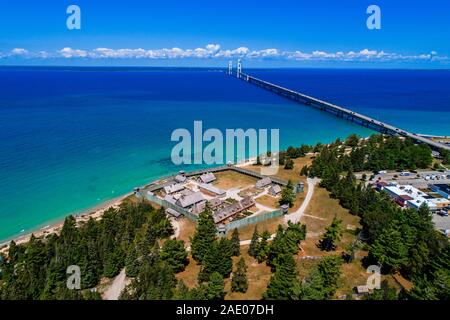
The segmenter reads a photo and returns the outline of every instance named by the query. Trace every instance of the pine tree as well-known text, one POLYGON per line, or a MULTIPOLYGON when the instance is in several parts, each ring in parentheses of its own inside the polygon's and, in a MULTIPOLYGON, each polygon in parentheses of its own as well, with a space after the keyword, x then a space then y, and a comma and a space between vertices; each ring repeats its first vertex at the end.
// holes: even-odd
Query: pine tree
POLYGON ((232 269, 232 256, 231 241, 225 238, 221 238, 219 241, 215 241, 206 255, 204 259, 202 264, 204 268, 203 268, 202 272, 205 273, 199 278, 202 280, 207 280, 212 273, 217 272, 224 277, 226 277, 231 273, 232 269))
POLYGON ((281 199, 279 200, 279 204, 282 205, 288 204, 291 209, 293 207, 295 199, 295 194, 293 190, 293 186, 291 181, 289 179, 287 186, 283 188, 281 195, 281 199))
POLYGON ((124 254, 120 247, 116 247, 113 251, 108 253, 106 256, 106 260, 104 264, 103 270, 103 274, 105 277, 112 278, 118 275, 120 271, 124 265, 124 254))
POLYGON ((139 263, 137 250, 134 244, 132 244, 131 247, 128 252, 127 256, 125 260, 125 268, 126 276, 129 277, 135 277, 138 275, 139 271, 140 263, 139 263))
POLYGON ((325 256, 320 262, 317 268, 320 273, 323 280, 323 287, 325 288, 326 296, 331 297, 335 292, 338 286, 341 275, 341 269, 342 260, 340 256, 325 256))
POLYGON ((303 300, 323 300, 331 298, 334 294, 338 286, 341 273, 340 268, 342 261, 340 257, 334 256, 327 256, 322 259, 317 267, 310 272, 310 273, 302 283, 295 283, 293 290, 293 298, 303 300))
POLYGON ((198 262, 202 263, 209 251, 216 238, 216 229, 210 208, 208 206, 199 216, 195 233, 191 240, 191 250, 193 258, 198 262))
POLYGON ((297 278, 297 274, 295 261, 292 255, 288 254, 284 254, 279 256, 278 260, 278 264, 275 272, 272 276, 269 283, 267 290, 263 295, 264 299, 279 300, 284 300, 291 299, 293 295, 294 291, 294 284, 297 278))
POLYGON ((268 231, 264 231, 258 244, 256 251, 256 259, 257 259, 259 263, 261 263, 267 259, 269 254, 270 249, 268 241, 271 235, 268 231))
POLYGON ((222 276, 222 275, 217 272, 215 272, 211 274, 210 279, 208 283, 207 290, 207 296, 208 300, 223 300, 225 296, 224 285, 224 280, 222 276))
POLYGON ((294 169, 294 161, 292 159, 288 158, 289 159, 286 159, 284 167, 285 170, 290 170, 294 169))
POLYGON ((250 256, 255 257, 256 257, 257 249, 259 241, 259 236, 257 226, 255 226, 251 241, 249 246, 248 253, 250 256))
POLYGON ((247 274, 246 276, 247 267, 245 263, 245 260, 241 257, 237 265, 237 269, 232 278, 231 289, 234 292, 239 292, 244 293, 247 291, 248 287, 247 274))
POLYGON ((308 169, 309 169, 307 165, 303 166, 300 172, 300 175, 303 176, 307 177, 308 175, 308 169))
POLYGON ((175 290, 175 293, 173 299, 176 300, 190 300, 192 299, 190 290, 189 289, 183 281, 179 281, 175 290))
POLYGON ((233 231, 231 239, 232 251, 232 255, 235 256, 239 256, 240 254, 240 242, 239 233, 237 228, 236 227, 233 231))
POLYGON ((375 241, 371 247, 369 252, 371 256, 375 258, 382 266, 388 270, 396 271, 400 269, 407 261, 407 248, 404 243, 402 236, 397 226, 393 225, 385 229, 375 241))
POLYGON ((172 267, 175 272, 182 272, 187 264, 187 258, 188 254, 185 248, 184 241, 180 240, 172 239, 168 239, 164 244, 160 253, 160 256, 163 261, 167 262, 168 265, 172 267))
POLYGON ((342 233, 341 225, 342 221, 337 219, 336 215, 333 219, 332 223, 327 227, 326 226, 326 231, 322 237, 320 241, 319 245, 322 250, 328 251, 335 250, 336 248, 335 242, 340 240, 342 233))
POLYGON ((326 288, 324 288, 324 283, 321 273, 316 269, 310 273, 302 283, 298 282, 294 283, 293 294, 293 298, 301 300, 325 300, 327 297, 326 288))

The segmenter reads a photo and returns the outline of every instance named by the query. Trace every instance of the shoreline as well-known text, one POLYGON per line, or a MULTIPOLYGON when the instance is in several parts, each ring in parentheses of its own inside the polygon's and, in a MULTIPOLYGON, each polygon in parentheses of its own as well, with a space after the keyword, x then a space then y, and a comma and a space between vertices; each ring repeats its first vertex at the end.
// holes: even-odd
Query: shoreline
POLYGON ((0 252, 5 252, 8 248, 12 240, 17 244, 21 244, 25 243, 29 241, 32 234, 36 237, 40 237, 54 233, 58 233, 61 229, 63 225, 66 218, 71 215, 74 216, 77 223, 87 221, 91 218, 96 219, 100 219, 104 212, 111 208, 116 208, 127 198, 133 194, 133 192, 128 192, 128 193, 106 201, 92 207, 81 212, 77 214, 68 214, 61 218, 56 219, 53 221, 46 222, 50 224, 43 227, 37 227, 25 234, 11 237, 10 239, 2 240, 0 244, 0 252))
MULTIPOLYGON (((39 226, 23 235, 14 236, 9 239, 3 240, 0 243, 0 253, 4 253, 9 248, 9 244, 13 241, 17 244, 22 244, 28 242, 33 234, 37 238, 54 233, 58 233, 61 229, 64 223, 65 218, 71 215, 75 217, 77 223, 87 221, 89 218, 98 219, 102 217, 103 213, 111 207, 116 208, 127 198, 133 194, 133 192, 128 192, 127 194, 108 200, 76 214, 67 214, 62 218, 47 222, 49 224, 41 228, 39 226)), ((256 161, 257 157, 249 157, 249 158, 236 164, 237 167, 244 167, 252 164, 256 161)), ((164 178, 165 177, 161 177, 146 183, 139 188, 143 188, 154 182, 164 178)), ((172 173, 173 175, 177 173, 172 173)))

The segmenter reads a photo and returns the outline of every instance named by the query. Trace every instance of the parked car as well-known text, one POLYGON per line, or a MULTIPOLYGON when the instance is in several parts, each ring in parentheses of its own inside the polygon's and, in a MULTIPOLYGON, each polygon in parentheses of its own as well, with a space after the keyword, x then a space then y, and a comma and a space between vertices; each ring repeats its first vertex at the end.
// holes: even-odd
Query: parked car
POLYGON ((448 211, 444 210, 439 210, 438 212, 437 210, 437 214, 443 217, 448 217, 448 211))

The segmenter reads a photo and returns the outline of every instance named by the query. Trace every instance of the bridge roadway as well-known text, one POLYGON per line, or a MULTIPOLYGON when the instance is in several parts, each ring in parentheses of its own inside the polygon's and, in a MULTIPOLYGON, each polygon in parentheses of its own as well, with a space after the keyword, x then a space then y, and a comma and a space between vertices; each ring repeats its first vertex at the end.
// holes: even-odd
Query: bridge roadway
POLYGON ((283 87, 254 77, 244 73, 240 73, 237 77, 238 78, 268 90, 292 100, 303 103, 306 105, 315 107, 323 111, 329 112, 337 116, 359 124, 366 127, 384 134, 401 136, 410 138, 419 143, 423 143, 429 145, 434 150, 445 149, 450 151, 450 146, 436 142, 432 140, 414 133, 406 131, 396 127, 356 112, 304 94, 283 87))

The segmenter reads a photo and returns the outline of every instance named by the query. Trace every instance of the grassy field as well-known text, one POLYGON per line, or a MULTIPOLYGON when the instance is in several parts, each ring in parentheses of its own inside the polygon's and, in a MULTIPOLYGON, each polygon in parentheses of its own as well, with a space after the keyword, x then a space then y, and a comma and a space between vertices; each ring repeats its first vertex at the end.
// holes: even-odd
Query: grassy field
MULTIPOLYGON (((307 156, 295 159, 293 159, 294 163, 294 168, 291 170, 285 170, 283 166, 280 166, 280 167, 277 174, 275 175, 276 177, 287 181, 290 180, 293 182, 305 182, 306 178, 299 175, 301 168, 306 165, 310 165, 312 162, 312 157, 311 155, 307 155, 307 156)), ((252 165, 245 168, 251 170, 255 171, 259 171, 261 167, 261 166, 252 165)))
POLYGON ((177 274, 176 275, 177 280, 181 280, 190 288, 196 287, 198 283, 197 278, 201 268, 201 266, 197 264, 195 260, 191 258, 193 257, 189 253, 188 260, 189 258, 189 263, 186 267, 184 271, 177 274))
POLYGON ((256 202, 260 204, 274 209, 275 210, 280 207, 279 202, 279 198, 268 195, 263 195, 263 196, 256 198, 255 201, 256 202))
MULTIPOLYGON (((244 259, 246 263, 247 267, 247 277, 249 286, 246 293, 239 293, 231 292, 231 282, 228 278, 225 283, 225 290, 227 293, 225 299, 230 300, 258 300, 262 298, 262 294, 265 292, 271 276, 271 272, 270 268, 264 263, 259 264, 256 260, 248 255, 248 246, 241 246, 241 255, 244 259)), ((233 270, 237 269, 235 268, 236 264, 240 257, 233 257, 233 270)))
MULTIPOLYGON (((338 200, 331 198, 329 192, 317 186, 315 192, 301 222, 307 225, 307 239, 301 243, 301 252, 295 257, 297 264, 297 269, 301 279, 307 276, 317 265, 322 257, 329 255, 341 255, 345 250, 346 246, 355 240, 358 230, 361 226, 359 222, 359 217, 350 214, 349 211, 340 206, 338 200), (337 244, 337 251, 329 252, 321 251, 317 245, 326 228, 335 216, 342 221, 343 236, 337 244), (312 259, 304 257, 314 257, 312 259)), ((229 279, 225 280, 226 299, 246 300, 251 299, 260 299, 266 288, 272 274, 270 268, 263 263, 259 264, 247 254, 248 246, 241 246, 241 254, 247 263, 249 288, 245 294, 231 292, 229 279)), ((358 250, 356 259, 351 263, 342 265, 342 276, 335 297, 352 294, 355 286, 366 284, 368 276, 366 269, 362 266, 361 259, 368 254, 365 250, 358 250)), ((256 224, 260 233, 266 230, 272 234, 276 232, 278 225, 284 223, 283 216, 244 227, 239 230, 240 240, 250 240, 256 224)), ((197 284, 197 276, 200 268, 192 259, 185 271, 177 275, 177 279, 181 279, 191 288, 197 284)), ((195 224, 187 219, 180 220, 181 226, 180 238, 189 243, 189 238, 195 230, 195 224)), ((387 280, 392 287, 399 288, 398 281, 403 281, 404 279, 395 280, 392 276, 381 276, 387 280)), ((266 196, 262 200, 263 204, 269 206, 278 199, 266 196)), ((300 205, 305 195, 301 193, 296 202, 296 208, 300 205)), ((234 266, 239 258, 233 258, 234 266)), ((241 180, 240 184, 245 184, 247 180, 241 180)), ((224 180, 233 178, 229 176, 224 180)), ((240 178, 242 175, 237 174, 240 178)))
POLYGON ((226 190, 232 188, 246 188, 251 186, 256 183, 257 179, 234 171, 229 170, 227 171, 215 173, 217 180, 213 184, 217 187, 226 190))
POLYGON ((190 237, 194 234, 196 226, 196 223, 186 218, 181 218, 179 221, 180 228, 180 232, 178 238, 180 240, 181 240, 185 241, 186 245, 190 245, 190 237))

